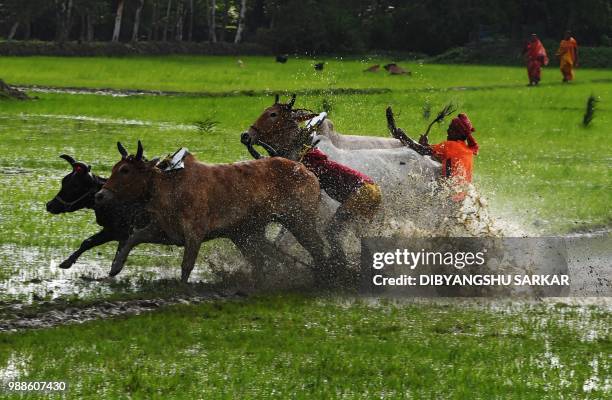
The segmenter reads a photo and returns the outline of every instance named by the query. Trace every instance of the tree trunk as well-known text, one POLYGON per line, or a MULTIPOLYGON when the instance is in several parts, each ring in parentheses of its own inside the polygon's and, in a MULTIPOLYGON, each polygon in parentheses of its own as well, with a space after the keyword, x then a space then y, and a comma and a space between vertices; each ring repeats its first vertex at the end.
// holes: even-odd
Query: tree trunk
POLYGON ((224 0, 224 7, 223 11, 222 24, 219 37, 219 41, 224 42, 225 42, 226 33, 226 29, 228 21, 230 4, 230 0, 224 0))
POLYGON ((119 39, 121 27, 122 17, 125 0, 119 0, 116 13, 115 22, 112 38, 112 42, 117 42, 119 39))
POLYGON ((71 13, 73 2, 73 0, 56 0, 56 27, 56 40, 61 43, 68 39, 71 26, 71 13))
POLYGON ((212 44, 217 42, 216 33, 216 25, 215 21, 216 17, 216 0, 210 0, 209 21, 209 40, 212 44))
POLYGON ((188 41, 192 42, 193 36, 193 32, 194 12, 194 0, 189 0, 189 16, 188 37, 188 41))
POLYGON ((87 31, 86 21, 87 17, 86 14, 82 14, 80 15, 81 19, 80 24, 79 38, 79 42, 84 42, 86 39, 86 29, 87 31))
POLYGON ((31 30, 32 20, 31 15, 28 15, 24 25, 25 30, 23 39, 27 41, 28 40, 30 40, 31 36, 31 30))
POLYGON ((66 11, 66 19, 65 23, 64 28, 63 40, 68 40, 72 25, 72 16, 73 0, 68 0, 68 3, 66 11))
POLYGON ((176 22, 175 27, 176 27, 175 34, 175 40, 180 41, 182 41, 183 37, 183 31, 184 9, 184 0, 179 0, 177 4, 176 18, 176 22))
POLYGON ((239 17, 238 25, 234 41, 234 43, 240 43, 242 39, 242 35, 244 28, 245 24, 246 6, 246 0, 241 0, 241 7, 239 17))
POLYGON ((62 37, 64 18, 64 14, 65 0, 55 0, 55 4, 56 26, 56 31, 55 38, 57 41, 61 41, 62 37))
POLYGON ((133 30, 132 35, 132 41, 138 41, 139 28, 141 15, 142 10, 144 6, 144 0, 138 0, 138 5, 135 13, 133 30))
POLYGON ((17 21, 12 24, 7 40, 8 39, 9 41, 13 40, 14 37, 21 22, 17 21))
POLYGON ((154 0, 153 3, 152 14, 151 19, 151 23, 148 30, 147 37, 149 41, 156 40, 157 40, 157 36, 158 14, 158 4, 157 0, 154 0))
POLYGON ((172 4, 172 0, 168 0, 166 14, 164 24, 163 37, 162 39, 164 42, 167 41, 168 27, 169 26, 170 14, 172 4))
POLYGON ((92 15, 88 12, 86 16, 87 28, 87 33, 86 42, 90 42, 94 40, 94 27, 92 15))

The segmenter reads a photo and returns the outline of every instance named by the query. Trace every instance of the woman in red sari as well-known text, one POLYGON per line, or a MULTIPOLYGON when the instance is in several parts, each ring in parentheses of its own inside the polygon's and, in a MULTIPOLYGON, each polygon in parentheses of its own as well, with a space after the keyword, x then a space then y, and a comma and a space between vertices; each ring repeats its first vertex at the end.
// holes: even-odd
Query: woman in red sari
POLYGON ((532 34, 530 39, 525 48, 524 53, 527 59, 527 68, 529 80, 529 86, 533 86, 538 84, 541 78, 541 67, 547 65, 549 60, 545 49, 543 45, 536 34, 532 34))

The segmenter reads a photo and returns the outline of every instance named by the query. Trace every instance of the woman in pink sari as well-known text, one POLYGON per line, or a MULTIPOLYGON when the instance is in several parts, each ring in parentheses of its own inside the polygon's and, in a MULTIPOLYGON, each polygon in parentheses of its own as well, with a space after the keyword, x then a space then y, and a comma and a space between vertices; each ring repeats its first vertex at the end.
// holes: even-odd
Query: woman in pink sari
POLYGON ((541 67, 547 65, 549 60, 545 49, 543 45, 536 34, 532 34, 530 39, 525 47, 524 53, 527 59, 527 68, 529 80, 529 86, 538 85, 541 78, 541 67))

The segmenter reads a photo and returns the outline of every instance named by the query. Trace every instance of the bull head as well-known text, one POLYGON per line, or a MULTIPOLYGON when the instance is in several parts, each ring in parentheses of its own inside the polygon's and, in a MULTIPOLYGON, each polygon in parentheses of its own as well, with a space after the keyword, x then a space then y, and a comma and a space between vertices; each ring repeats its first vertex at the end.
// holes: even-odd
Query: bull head
POLYGON ((95 199, 97 205, 103 205, 115 202, 134 203, 142 201, 148 196, 150 188, 149 185, 153 171, 158 160, 147 161, 143 156, 144 152, 142 144, 139 139, 138 143, 136 155, 129 155, 122 144, 118 141, 117 146, 122 158, 113 168, 111 176, 106 182, 100 191, 96 192, 95 199))
POLYGON ((86 207, 90 207, 93 194, 97 188, 96 186, 97 182, 93 175, 90 173, 91 167, 83 162, 78 162, 72 157, 63 153, 60 157, 68 162, 73 170, 63 178, 61 182, 61 189, 52 200, 46 203, 46 207, 47 211, 53 214, 57 214, 75 211, 86 207))
POLYGON ((266 109, 263 113, 248 130, 241 135, 241 141, 247 148, 251 155, 255 158, 260 158, 259 154, 252 146, 259 145, 265 148, 271 156, 278 155, 287 157, 297 149, 301 149, 304 141, 303 135, 298 124, 316 116, 312 111, 304 109, 293 109, 297 97, 294 93, 288 103, 279 103, 279 96, 275 94, 275 100, 274 104, 266 109))

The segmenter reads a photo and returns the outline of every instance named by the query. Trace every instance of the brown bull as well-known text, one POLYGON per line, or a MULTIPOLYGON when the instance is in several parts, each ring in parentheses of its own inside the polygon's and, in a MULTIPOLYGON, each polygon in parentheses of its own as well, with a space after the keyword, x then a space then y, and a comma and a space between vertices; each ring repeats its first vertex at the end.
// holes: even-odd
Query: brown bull
POLYGON ((347 261, 340 241, 344 227, 350 222, 365 223, 373 218, 379 210, 382 199, 380 189, 373 179, 357 170, 332 160, 323 152, 311 145, 310 129, 300 128, 299 124, 317 115, 308 110, 293 108, 296 98, 294 94, 287 104, 280 103, 277 95, 274 104, 266 109, 249 129, 242 134, 241 140, 255 159, 260 156, 252 145, 262 145, 270 154, 298 161, 315 174, 319 180, 321 188, 333 199, 340 203, 332 218, 327 224, 326 234, 332 248, 332 256, 345 265, 347 261))
POLYGON ((144 161, 142 147, 139 141, 137 155, 127 156, 121 145, 122 159, 113 167, 111 176, 95 197, 98 204, 144 202, 153 220, 149 226, 133 233, 113 261, 110 276, 120 272, 131 249, 136 245, 147 241, 163 232, 174 243, 185 247, 183 259, 181 280, 186 283, 193 268, 202 242, 219 237, 230 238, 251 262, 254 251, 270 245, 265 238, 264 231, 267 224, 276 221, 286 227, 312 256, 315 269, 326 265, 323 243, 317 234, 316 224, 320 197, 319 183, 316 177, 300 164, 283 158, 268 158, 260 160, 227 164, 210 165, 198 162, 191 154, 185 157, 185 169, 169 172, 163 172, 155 166, 155 161, 144 161))

